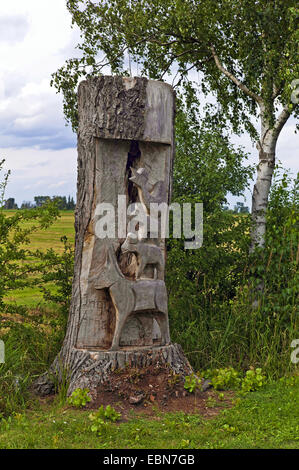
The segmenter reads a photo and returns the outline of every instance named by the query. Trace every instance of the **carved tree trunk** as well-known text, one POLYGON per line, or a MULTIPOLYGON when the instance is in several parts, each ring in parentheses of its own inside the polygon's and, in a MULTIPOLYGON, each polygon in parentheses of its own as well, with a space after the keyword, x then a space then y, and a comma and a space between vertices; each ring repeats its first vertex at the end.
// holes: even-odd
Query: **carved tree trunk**
MULTIPOLYGON (((117 234, 111 239, 99 239, 96 234, 99 204, 108 202, 117 207, 117 195, 126 195, 126 204, 142 202, 142 187, 137 182, 130 168, 135 168, 146 183, 147 198, 159 199, 163 202, 170 202, 174 143, 173 125, 174 115, 174 95, 170 85, 141 78, 97 77, 80 83, 78 94, 79 121, 78 138, 78 167, 77 204, 75 214, 75 263, 71 304, 66 335, 60 353, 48 371, 35 382, 35 390, 42 395, 53 392, 55 380, 59 383, 67 372, 69 383, 69 394, 77 387, 88 387, 94 396, 97 387, 115 369, 127 366, 140 367, 155 364, 168 364, 176 373, 185 374, 192 370, 180 347, 170 343, 168 329, 167 298, 163 279, 155 280, 155 265, 143 262, 143 278, 136 280, 136 250, 161 250, 165 258, 165 241, 160 238, 149 245, 144 242, 138 249, 132 248, 130 253, 122 253, 121 247, 128 233, 117 234)), ((119 222, 120 214, 116 212, 116 226, 119 222)))

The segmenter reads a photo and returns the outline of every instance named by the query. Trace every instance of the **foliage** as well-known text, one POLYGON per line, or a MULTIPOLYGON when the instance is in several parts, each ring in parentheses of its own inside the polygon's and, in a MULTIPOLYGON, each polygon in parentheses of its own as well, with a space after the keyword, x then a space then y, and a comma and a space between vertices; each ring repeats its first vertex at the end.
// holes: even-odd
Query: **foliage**
POLYGON ((281 166, 277 165, 274 175, 267 215, 267 230, 264 250, 257 249, 251 260, 250 273, 250 281, 254 287, 263 283, 263 292, 260 299, 261 307, 265 314, 285 322, 285 326, 289 325, 289 318, 295 313, 299 282, 298 273, 298 257, 299 235, 298 229, 299 219, 299 173, 293 181, 288 171, 283 170, 281 166))
POLYGON ((256 368, 258 369, 251 369, 247 371, 245 376, 242 381, 242 392, 249 392, 257 390, 264 385, 265 385, 266 381, 266 376, 262 374, 262 369, 260 368, 256 368))
POLYGON ((241 382, 240 373, 231 367, 226 367, 228 368, 223 368, 211 370, 207 370, 204 375, 206 377, 210 379, 213 387, 217 390, 233 390, 239 388, 241 382))
POLYGON ((196 388, 200 388, 201 384, 201 379, 194 374, 192 374, 190 375, 185 377, 184 387, 189 393, 193 393, 196 389, 196 388))
MULTIPOLYGON (((34 284, 35 280, 31 275, 39 270, 39 266, 33 263, 32 260, 35 256, 34 252, 27 248, 30 242, 30 236, 35 232, 41 229, 47 229, 50 225, 58 216, 58 210, 55 204, 50 202, 46 204, 41 208, 37 208, 30 210, 20 210, 8 216, 4 213, 2 204, 0 210, 0 277, 1 281, 0 286, 0 307, 4 309, 4 302, 3 297, 11 290, 34 284)), ((3 201, 5 188, 8 180, 9 172, 4 176, 4 180, 1 184, 1 198, 3 201)), ((4 161, 0 162, 0 171, 1 171, 4 161)))
MULTIPOLYGON (((81 53, 81 57, 71 59, 53 75, 52 83, 64 96, 64 110, 66 118, 72 122, 73 128, 77 127, 76 88, 79 80, 89 75, 98 75, 106 65, 110 65, 112 73, 131 73, 127 59, 128 53, 141 69, 141 73, 155 79, 162 79, 177 69, 177 83, 184 82, 189 87, 188 72, 193 69, 201 74, 200 91, 207 96, 216 95, 222 114, 229 118, 235 132, 239 132, 244 128, 256 139, 257 133, 250 118, 259 114, 258 104, 262 101, 271 122, 279 105, 287 104, 290 112, 295 108, 289 98, 292 92, 292 81, 298 78, 297 48, 298 32, 296 24, 297 9, 295 0, 204 0, 200 2, 189 0, 134 0, 129 3, 123 0, 67 0, 67 7, 72 16, 72 23, 80 29, 82 41, 77 46, 81 53)), ((213 114, 214 104, 210 101, 208 105, 209 114, 213 114)))
MULTIPOLYGON (((225 367, 227 368, 213 369, 208 369, 201 374, 206 378, 211 379, 211 384, 215 390, 240 390, 243 394, 248 392, 255 391, 266 384, 267 380, 261 368, 256 368, 256 369, 252 367, 248 370, 246 372, 244 377, 242 377, 241 373, 232 367, 225 367)), ((223 400, 223 394, 219 394, 218 398, 223 400)))
POLYGON ((34 199, 36 207, 40 207, 45 203, 51 200, 55 202, 59 210, 74 210, 75 208, 75 203, 73 197, 68 196, 68 198, 65 197, 67 196, 52 196, 54 197, 46 196, 35 196, 34 199))
POLYGON ((297 337, 298 327, 297 305, 298 289, 298 180, 293 181, 277 168, 269 201, 268 228, 265 247, 263 251, 258 250, 248 257, 246 243, 250 227, 245 229, 246 215, 234 216, 237 228, 233 227, 221 244, 221 238, 225 233, 213 229, 213 224, 209 227, 209 218, 205 217, 203 247, 190 255, 189 251, 179 250, 171 239, 171 248, 168 253, 167 280, 169 292, 169 309, 172 340, 181 344, 192 364, 197 370, 232 366, 239 370, 253 367, 262 367, 270 377, 278 377, 289 371, 294 370, 294 366, 290 361, 290 345, 293 339, 297 337), (252 293, 261 281, 264 287, 258 298, 258 308, 252 309, 252 293), (241 225, 247 232, 237 234, 239 221, 241 225), (209 241, 209 229, 212 236, 209 241))
POLYGON ((64 250, 62 254, 55 252, 52 248, 47 250, 45 253, 38 250, 36 254, 42 262, 41 271, 42 271, 40 288, 43 293, 43 296, 46 301, 54 302, 61 305, 64 313, 67 314, 68 312, 71 298, 74 263, 74 248, 68 241, 67 237, 64 236, 60 239, 63 244, 64 250), (53 282, 56 287, 55 293, 53 293, 53 282), (51 288, 44 286, 50 284, 51 288))
POLYGON ((91 399, 89 395, 89 389, 84 389, 76 388, 72 393, 70 397, 68 398, 67 403, 72 406, 76 408, 81 408, 85 407, 87 403, 91 401, 91 399))
POLYGON ((190 311, 189 322, 194 321, 194 310, 204 312, 213 300, 233 297, 242 277, 248 256, 250 221, 249 217, 236 215, 223 209, 223 205, 227 203, 227 194, 242 195, 253 173, 253 168, 245 165, 247 156, 241 148, 234 148, 219 130, 212 129, 208 122, 198 125, 199 118, 197 110, 193 107, 186 108, 181 101, 176 118, 176 157, 174 165, 173 201, 182 204, 187 202, 194 203, 203 202, 204 233, 202 247, 196 250, 184 250, 184 240, 171 238, 167 242, 168 253, 166 274, 171 316, 174 304, 176 311, 184 310, 187 316, 190 311))
POLYGON ((41 319, 34 315, 24 323, 19 323, 15 322, 9 329, 6 322, 3 324, 7 326, 0 335, 5 345, 5 363, 0 365, 0 416, 8 416, 14 412, 18 412, 27 407, 32 399, 29 389, 32 381, 46 369, 55 356, 59 349, 62 340, 63 330, 61 327, 60 316, 48 310, 45 321, 42 325, 41 319))
POLYGON ((96 413, 90 413, 89 418, 93 423, 91 427, 91 431, 95 433, 99 436, 105 434, 109 428, 109 422, 115 422, 121 418, 121 414, 116 411, 111 405, 107 405, 105 409, 102 404, 96 413))

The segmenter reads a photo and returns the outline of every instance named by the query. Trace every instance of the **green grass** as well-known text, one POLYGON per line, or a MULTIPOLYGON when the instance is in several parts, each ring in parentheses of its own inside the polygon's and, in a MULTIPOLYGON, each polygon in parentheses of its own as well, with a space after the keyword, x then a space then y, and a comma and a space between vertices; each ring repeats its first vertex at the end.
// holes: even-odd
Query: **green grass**
MULTIPOLYGON (((239 400, 237 405, 230 409, 224 409, 215 419, 207 419, 197 415, 186 415, 182 413, 162 414, 156 412, 152 418, 133 414, 128 421, 109 425, 104 436, 96 436, 90 429, 89 411, 80 411, 59 405, 59 396, 51 403, 32 398, 28 388, 34 377, 45 371, 60 348, 64 333, 65 321, 56 305, 44 304, 42 295, 38 287, 11 291, 8 297, 9 301, 29 307, 31 316, 19 318, 9 332, 2 328, 6 346, 7 361, 0 369, 0 448, 126 448, 130 449, 139 448, 165 449, 192 448, 299 448, 299 381, 297 376, 287 381, 273 383, 239 400), (19 390, 16 389, 16 377, 19 381, 19 390), (40 310, 35 308, 42 303, 40 310)), ((260 317, 258 313, 248 316, 248 311, 238 304, 229 316, 225 308, 217 312, 216 324, 207 328, 214 349, 209 349, 207 339, 202 332, 209 317, 208 311, 194 322, 190 320, 185 328, 171 316, 172 338, 180 342, 192 363, 203 360, 206 353, 205 367, 218 367, 232 365, 242 369, 250 365, 262 367, 269 376, 269 371, 274 370, 277 376, 286 374, 288 369, 295 374, 296 367, 290 363, 290 338, 296 337, 296 328, 291 322, 279 324, 279 318, 275 320, 275 335, 267 325, 272 317, 260 317)), ((31 235, 30 249, 46 250, 51 247, 57 252, 62 252, 63 248, 60 238, 66 234, 70 242, 74 243, 74 212, 63 211, 59 219, 45 231, 39 231, 31 235)))
MULTIPOLYGON (((60 211, 60 217, 51 225, 45 230, 38 230, 30 235, 30 249, 33 251, 37 249, 44 251, 53 248, 54 252, 63 253, 63 245, 60 240, 62 236, 67 236, 68 240, 71 244, 74 244, 75 235, 74 224, 74 211, 60 211)), ((27 288, 12 290, 5 299, 6 302, 13 303, 19 305, 23 305, 30 308, 34 308, 43 302, 43 297, 41 292, 38 287, 25 287, 27 288)), ((7 216, 13 215, 16 212, 12 210, 6 210, 5 212, 7 216)), ((27 222, 23 225, 28 226, 32 225, 32 222, 27 222)))
POLYGON ((245 398, 237 399, 238 403, 232 408, 223 410, 216 418, 207 420, 198 415, 188 415, 181 413, 164 414, 158 413, 152 419, 140 416, 134 416, 126 422, 109 425, 106 434, 99 437, 90 431, 91 422, 88 417, 90 411, 80 411, 52 404, 35 404, 35 409, 22 414, 17 414, 11 419, 0 424, 0 448, 16 449, 21 448, 62 448, 113 449, 117 448, 128 449, 144 448, 153 449, 206 448, 210 449, 223 448, 239 449, 244 448, 299 448, 299 383, 298 376, 288 381, 272 383, 259 391, 248 394, 245 398))

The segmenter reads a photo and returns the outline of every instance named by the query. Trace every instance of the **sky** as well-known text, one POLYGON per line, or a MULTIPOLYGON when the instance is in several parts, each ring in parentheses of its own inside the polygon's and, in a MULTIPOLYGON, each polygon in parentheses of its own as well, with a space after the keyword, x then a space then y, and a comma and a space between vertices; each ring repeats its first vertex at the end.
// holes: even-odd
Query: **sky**
MULTIPOLYGON (((65 6, 65 0, 11 0, 7 3, 2 0, 0 5, 0 160, 5 158, 5 168, 12 170, 5 198, 14 197, 19 206, 23 201, 32 201, 35 195, 76 195, 76 160, 77 156, 76 145, 76 136, 65 123, 62 108, 62 97, 56 94, 56 90, 50 87, 51 74, 64 64, 65 60, 78 54, 75 47, 79 40, 79 31, 71 28, 71 18, 65 6)), ((277 156, 285 166, 295 172, 299 171, 298 138, 294 132, 295 120, 290 118, 281 133, 277 147, 277 156)), ((250 153, 250 163, 257 163, 257 150, 252 145, 247 135, 240 137, 233 137, 232 142, 244 146, 246 151, 250 153)), ((251 196, 248 190, 246 204, 250 205, 251 196)), ((229 197, 230 204, 240 199, 229 197)))

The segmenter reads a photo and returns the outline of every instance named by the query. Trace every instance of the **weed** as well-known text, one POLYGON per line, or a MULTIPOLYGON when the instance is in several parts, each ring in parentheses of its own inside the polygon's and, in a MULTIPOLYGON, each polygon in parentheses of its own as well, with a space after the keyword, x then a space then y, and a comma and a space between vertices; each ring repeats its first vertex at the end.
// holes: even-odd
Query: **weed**
POLYGON ((91 401, 91 399, 89 395, 88 396, 89 390, 90 389, 83 389, 77 388, 72 392, 71 396, 67 399, 67 403, 72 406, 76 408, 81 408, 85 407, 87 403, 91 401))
POLYGON ((90 429, 94 433, 100 436, 108 434, 107 433, 110 429, 110 424, 120 419, 121 414, 116 411, 111 405, 107 405, 105 410, 102 404, 96 413, 90 413, 89 418, 93 423, 90 429))
POLYGON ((185 380, 184 387, 189 393, 193 393, 197 388, 201 388, 201 379, 194 374, 192 374, 190 375, 185 377, 185 380))

